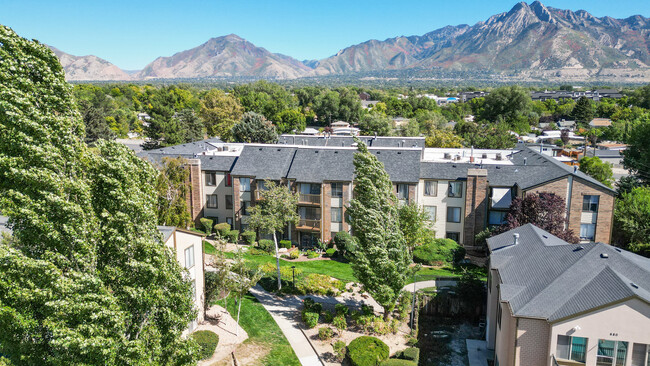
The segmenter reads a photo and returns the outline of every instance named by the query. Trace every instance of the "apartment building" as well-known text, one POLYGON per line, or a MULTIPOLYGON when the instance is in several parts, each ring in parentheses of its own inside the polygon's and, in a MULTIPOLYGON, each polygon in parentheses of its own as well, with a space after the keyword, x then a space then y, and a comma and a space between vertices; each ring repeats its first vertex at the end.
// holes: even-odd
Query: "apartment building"
POLYGON ((650 366, 650 259, 601 243, 570 244, 530 224, 528 224, 488 239, 490 258, 489 264, 486 343, 488 349, 494 350, 494 366, 650 366))
MULTIPOLYGON (((401 203, 415 202, 427 212, 430 225, 438 237, 451 238, 471 249, 475 246, 475 236, 487 227, 503 223, 513 198, 536 192, 553 192, 565 199, 569 226, 585 242, 610 242, 615 192, 589 176, 538 151, 537 147, 530 148, 523 146, 513 150, 445 149, 424 148, 424 138, 380 137, 364 136, 363 140, 385 168, 394 184, 394 192, 401 203)), ((345 212, 353 193, 354 170, 353 161, 356 145, 351 137, 282 135, 278 144, 231 144, 215 141, 198 142, 145 152, 141 155, 153 161, 160 161, 165 157, 181 156, 189 160, 191 193, 188 199, 194 220, 209 216, 217 222, 228 222, 241 231, 248 228, 248 208, 261 198, 265 179, 286 185, 299 195, 299 224, 285 229, 283 237, 303 246, 310 246, 317 242, 330 240, 338 231, 350 231, 345 212)))

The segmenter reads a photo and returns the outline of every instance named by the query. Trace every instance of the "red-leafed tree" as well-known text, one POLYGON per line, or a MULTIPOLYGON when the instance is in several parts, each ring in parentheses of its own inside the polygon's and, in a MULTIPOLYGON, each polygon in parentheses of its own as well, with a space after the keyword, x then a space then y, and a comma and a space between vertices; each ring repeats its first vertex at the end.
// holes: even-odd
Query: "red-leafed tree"
POLYGON ((509 212, 506 217, 506 222, 499 228, 498 232, 504 232, 526 224, 530 223, 570 243, 579 243, 579 238, 573 231, 568 228, 568 220, 565 199, 553 193, 542 192, 535 194, 528 194, 523 198, 516 198, 512 201, 509 212))

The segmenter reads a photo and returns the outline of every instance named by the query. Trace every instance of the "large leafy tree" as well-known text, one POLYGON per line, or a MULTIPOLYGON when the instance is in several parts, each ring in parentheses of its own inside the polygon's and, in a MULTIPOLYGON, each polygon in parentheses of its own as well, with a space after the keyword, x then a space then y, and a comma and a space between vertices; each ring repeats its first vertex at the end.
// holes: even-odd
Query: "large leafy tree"
POLYGON ((372 112, 365 115, 359 123, 359 127, 362 135, 372 135, 376 134, 380 136, 387 136, 391 134, 392 130, 392 123, 391 119, 384 114, 379 113, 375 112, 372 112))
POLYGON ((263 233, 272 234, 275 246, 275 250, 277 270, 278 289, 282 288, 277 233, 282 233, 285 228, 290 224, 297 225, 299 218, 297 211, 298 194, 290 192, 289 188, 283 185, 278 185, 272 181, 265 181, 265 189, 261 193, 261 198, 254 206, 250 208, 249 226, 254 230, 258 230, 263 233))
POLYGON ((362 283, 364 288, 384 309, 384 316, 387 320, 394 307, 407 278, 411 261, 404 236, 401 231, 397 204, 397 199, 393 193, 391 181, 382 164, 374 155, 369 152, 366 145, 357 138, 358 150, 354 157, 355 175, 354 198, 351 202, 348 210, 351 226, 355 235, 358 239, 358 244, 352 264, 355 277, 362 283))
POLYGON ((459 148, 463 147, 463 139, 459 136, 453 133, 453 131, 449 129, 433 129, 430 133, 425 139, 426 147, 445 148, 459 148))
POLYGON ((532 102, 529 91, 521 87, 513 85, 499 88, 485 97, 480 116, 480 119, 492 122, 502 120, 511 127, 517 126, 521 120, 526 118, 532 108, 532 102))
POLYGON ((243 108, 240 104, 238 99, 234 95, 226 93, 217 89, 212 89, 203 96, 201 100, 201 106, 199 114, 206 126, 208 136, 213 137, 217 136, 223 140, 230 140, 230 131, 237 121, 241 119, 243 112, 243 108))
POLYGON ((9 217, 13 238, 0 244, 0 352, 14 364, 55 365, 79 364, 96 365, 171 364, 191 364, 195 357, 195 344, 180 335, 194 317, 191 285, 169 249, 164 246, 156 227, 153 184, 155 170, 122 145, 110 142, 99 142, 93 151, 85 146, 83 124, 73 102, 71 87, 65 82, 63 69, 54 54, 45 46, 19 37, 9 28, 0 25, 0 129, 0 210, 9 217))
POLYGON ((636 253, 650 258, 650 187, 637 187, 628 193, 624 193, 621 199, 617 200, 614 214, 615 222, 615 230, 614 234, 617 245, 621 246, 636 253))
POLYGON ((579 239, 573 231, 568 228, 568 220, 566 214, 566 209, 565 200, 561 197, 553 193, 541 192, 540 193, 528 194, 521 198, 515 198, 512 202, 504 223, 496 232, 501 233, 518 227, 530 223, 570 243, 578 243, 579 239))
POLYGON ((428 238, 434 237, 434 233, 428 226, 429 215, 416 203, 414 202, 405 205, 401 205, 398 210, 399 216, 400 230, 401 230, 408 248, 411 253, 415 247, 423 244, 428 238))
POLYGON ((187 203, 187 195, 189 192, 188 184, 189 178, 189 171, 185 166, 187 161, 180 157, 176 158, 164 157, 160 171, 157 177, 155 187, 157 200, 156 204, 157 222, 161 225, 175 226, 184 228, 189 226, 192 220, 187 203))
POLYGON ((579 160, 580 166, 580 171, 585 173, 609 187, 612 187, 613 179, 612 165, 610 163, 604 162, 598 157, 591 157, 585 156, 579 160))
POLYGON ((276 116, 277 122, 276 121, 278 133, 282 134, 285 133, 299 133, 303 131, 306 127, 306 118, 304 114, 297 109, 288 109, 281 112, 276 116))
POLYGON ((233 127, 231 131, 232 138, 235 142, 258 143, 275 143, 278 137, 274 126, 261 115, 254 112, 247 112, 242 117, 241 121, 235 125, 233 127))
POLYGON ((650 119, 647 118, 638 124, 630 131, 628 139, 628 148, 623 151, 624 158, 623 163, 624 167, 629 170, 639 178, 646 185, 650 184, 650 142, 650 119))

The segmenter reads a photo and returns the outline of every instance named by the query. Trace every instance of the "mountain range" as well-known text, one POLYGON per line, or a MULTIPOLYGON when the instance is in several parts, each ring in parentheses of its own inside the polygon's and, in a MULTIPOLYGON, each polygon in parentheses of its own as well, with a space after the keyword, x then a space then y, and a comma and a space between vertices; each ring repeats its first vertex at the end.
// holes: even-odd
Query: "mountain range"
POLYGON ((419 36, 401 36, 384 40, 371 40, 345 48, 334 55, 322 60, 299 61, 286 55, 272 53, 233 34, 211 39, 199 46, 167 57, 159 57, 139 72, 128 74, 105 60, 92 56, 75 57, 54 49, 61 61, 69 80, 133 80, 191 78, 233 78, 237 77, 279 79, 358 74, 371 75, 393 70, 425 74, 433 69, 442 72, 477 72, 523 78, 596 79, 627 79, 650 80, 650 19, 637 15, 622 19, 607 17, 596 17, 583 10, 575 11, 552 8, 537 1, 530 4, 519 2, 510 11, 492 16, 486 20, 472 25, 447 26, 419 36))

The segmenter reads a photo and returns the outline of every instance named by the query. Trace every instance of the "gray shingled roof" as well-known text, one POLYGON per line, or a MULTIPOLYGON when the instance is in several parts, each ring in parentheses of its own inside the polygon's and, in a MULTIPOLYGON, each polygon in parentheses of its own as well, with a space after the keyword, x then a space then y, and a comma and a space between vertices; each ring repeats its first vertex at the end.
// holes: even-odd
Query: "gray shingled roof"
POLYGON ((171 226, 157 226, 158 230, 160 231, 163 236, 163 243, 165 243, 173 233, 176 229, 175 227, 171 226))
POLYGON ((275 145, 245 145, 231 173, 237 176, 249 176, 261 179, 279 180, 287 175, 293 159, 296 147, 287 147, 275 145))
POLYGON ((201 170, 219 171, 230 172, 233 168, 238 157, 236 156, 228 156, 214 155, 216 156, 208 155, 200 155, 195 157, 201 161, 201 170))
POLYGON ((403 149, 399 150, 373 149, 368 150, 379 159, 384 165, 386 171, 393 182, 412 183, 416 183, 419 181, 420 171, 420 160, 422 149, 403 149))
POLYGON ((294 179, 298 182, 313 183, 319 183, 325 181, 352 181, 354 174, 353 156, 357 151, 352 149, 333 149, 297 149, 295 156, 287 177, 290 179, 294 179))
MULTIPOLYGON (((278 140, 279 144, 314 146, 343 147, 351 147, 354 142, 353 136, 338 136, 334 135, 327 137, 322 136, 300 135, 281 135, 278 140)), ((386 147, 390 148, 405 147, 418 147, 423 148, 425 145, 425 137, 411 137, 407 138, 401 137, 388 137, 380 136, 375 138, 374 136, 358 136, 359 139, 365 143, 369 147, 386 147)))
POLYGON ((508 302, 516 316, 542 318, 552 322, 592 309, 632 297, 637 297, 650 303, 650 259, 601 243, 591 243, 576 245, 570 244, 530 224, 528 224, 488 239, 488 246, 491 252, 491 267, 498 270, 502 282, 501 300, 508 302), (513 245, 513 233, 519 233, 518 245, 513 245))
POLYGON ((211 150, 217 147, 211 144, 223 143, 224 142, 218 138, 210 138, 204 140, 182 144, 171 146, 145 151, 146 153, 163 154, 171 155, 182 154, 192 154, 199 153, 203 151, 207 148, 211 150))

